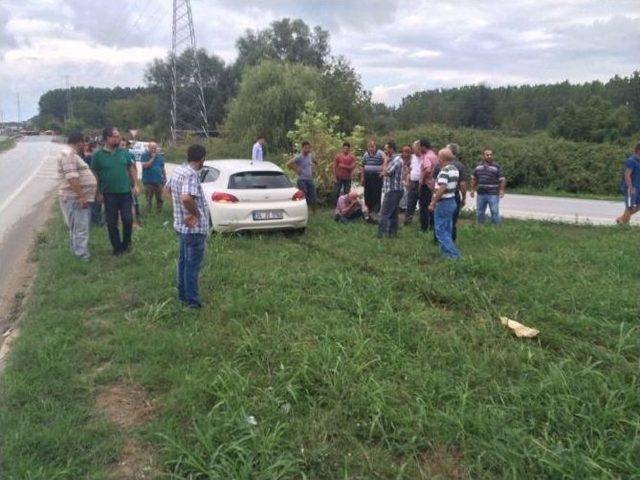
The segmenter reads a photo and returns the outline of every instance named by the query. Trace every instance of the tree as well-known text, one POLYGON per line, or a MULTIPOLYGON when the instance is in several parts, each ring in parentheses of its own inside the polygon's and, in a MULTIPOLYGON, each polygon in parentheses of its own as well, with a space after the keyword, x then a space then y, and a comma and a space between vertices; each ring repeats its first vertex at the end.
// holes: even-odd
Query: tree
POLYGON ((234 140, 250 146, 258 135, 265 135, 270 146, 280 150, 288 148, 287 132, 291 129, 304 108, 305 102, 312 100, 321 101, 321 89, 322 75, 317 68, 300 65, 285 64, 271 61, 266 61, 258 66, 249 68, 245 71, 237 97, 231 101, 224 131, 234 140))
MULTIPOLYGON (((231 97, 235 89, 235 81, 231 69, 225 65, 224 61, 214 54, 209 55, 204 49, 199 49, 196 53, 200 67, 209 127, 213 128, 223 120, 225 105, 231 97)), ((145 80, 152 91, 158 95, 158 115, 162 120, 162 126, 168 130, 170 126, 171 117, 172 67, 172 58, 170 54, 166 59, 155 59, 148 67, 145 73, 145 80)), ((198 109, 193 70, 194 54, 193 50, 186 50, 178 57, 176 66, 178 86, 180 84, 178 102, 189 107, 182 112, 184 123, 197 124, 198 109)))
POLYGON ((303 141, 309 141, 318 164, 314 173, 319 199, 326 201, 334 198, 333 193, 334 177, 333 168, 335 155, 341 150, 342 143, 346 140, 350 141, 355 155, 360 155, 364 149, 364 128, 358 125, 354 126, 351 136, 348 137, 337 129, 340 120, 338 116, 330 116, 324 111, 320 110, 314 101, 307 101, 301 114, 295 122, 293 129, 286 134, 293 147, 293 153, 286 155, 287 159, 299 152, 303 141))
POLYGON ((146 95, 138 95, 130 99, 116 100, 112 100, 106 105, 105 114, 108 123, 127 131, 131 129, 138 129, 155 123, 157 119, 156 114, 156 110, 157 96, 148 94, 146 95))
POLYGON ((341 131, 350 132, 358 124, 362 124, 367 118, 371 103, 371 94, 363 88, 359 77, 353 68, 343 56, 334 59, 323 68, 322 95, 326 101, 327 109, 331 114, 339 117, 337 126, 341 131))
POLYGON ((290 63, 298 63, 321 68, 326 64, 330 54, 329 39, 329 33, 318 26, 312 29, 302 20, 285 18, 271 23, 267 29, 259 31, 247 30, 244 36, 240 37, 236 43, 239 52, 235 67, 239 73, 248 66, 254 66, 265 60, 278 60, 290 63))

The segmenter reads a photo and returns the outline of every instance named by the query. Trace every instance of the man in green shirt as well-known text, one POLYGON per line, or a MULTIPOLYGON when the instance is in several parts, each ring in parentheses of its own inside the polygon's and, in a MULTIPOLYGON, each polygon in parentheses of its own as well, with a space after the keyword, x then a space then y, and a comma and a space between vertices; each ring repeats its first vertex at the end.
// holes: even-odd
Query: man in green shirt
POLYGON ((104 146, 93 154, 92 163, 92 168, 98 181, 99 191, 103 198, 105 209, 109 237, 113 248, 113 255, 120 255, 128 251, 131 243, 132 225, 132 194, 137 195, 137 178, 135 166, 131 159, 127 150, 120 148, 120 134, 115 127, 106 127, 103 131, 103 140, 104 146), (123 235, 121 240, 118 226, 118 215, 122 221, 123 235))

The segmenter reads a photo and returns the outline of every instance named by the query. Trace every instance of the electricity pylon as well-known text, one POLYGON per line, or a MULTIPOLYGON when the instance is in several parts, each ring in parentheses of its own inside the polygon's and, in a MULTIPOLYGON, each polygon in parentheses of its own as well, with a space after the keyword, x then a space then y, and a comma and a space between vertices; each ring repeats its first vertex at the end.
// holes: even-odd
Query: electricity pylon
POLYGON ((190 0, 173 0, 173 17, 171 63, 172 70, 171 117, 172 122, 171 129, 172 139, 174 143, 178 140, 180 136, 188 132, 197 133, 208 137, 209 131, 200 65, 197 56, 196 42, 190 0), (179 55, 184 56, 178 65, 179 55))

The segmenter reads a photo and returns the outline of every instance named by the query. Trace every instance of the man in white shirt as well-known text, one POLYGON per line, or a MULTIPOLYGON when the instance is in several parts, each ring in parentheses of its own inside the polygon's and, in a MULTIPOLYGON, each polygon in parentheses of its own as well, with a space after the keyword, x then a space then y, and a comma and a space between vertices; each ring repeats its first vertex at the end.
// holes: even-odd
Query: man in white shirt
POLYGON ((413 144, 413 154, 410 161, 410 168, 407 169, 405 182, 407 194, 407 200, 405 221, 405 225, 411 225, 413 217, 419 197, 421 165, 421 160, 420 141, 416 140, 413 144))
POLYGON ((252 162, 260 162, 264 161, 264 155, 263 148, 265 143, 265 139, 262 135, 257 137, 257 139, 252 149, 252 162))

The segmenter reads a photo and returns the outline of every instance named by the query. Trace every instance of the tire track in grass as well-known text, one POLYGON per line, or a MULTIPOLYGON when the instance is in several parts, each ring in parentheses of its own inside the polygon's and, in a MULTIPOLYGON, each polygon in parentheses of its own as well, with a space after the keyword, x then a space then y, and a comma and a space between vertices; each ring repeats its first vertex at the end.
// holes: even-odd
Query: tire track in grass
MULTIPOLYGON (((574 336, 554 330, 537 339, 537 343, 540 347, 565 357, 569 354, 579 361, 588 361, 592 359, 595 349, 600 355, 599 360, 616 364, 630 374, 636 371, 636 366, 633 358, 628 359, 624 356, 613 351, 610 346, 590 340, 582 340, 574 336), (569 351, 567 345, 573 345, 579 352, 569 351)), ((495 321, 499 320, 500 314, 497 308, 498 302, 480 288, 476 280, 472 279, 474 294, 464 296, 467 298, 454 298, 430 286, 423 288, 416 288, 415 292, 423 299, 424 303, 432 308, 453 312, 478 320, 487 315, 495 321), (469 299, 476 300, 469 304, 469 299)), ((306 249, 320 254, 342 265, 347 264, 364 273, 374 275, 380 278, 393 273, 376 267, 365 261, 358 261, 353 258, 307 239, 295 239, 291 241, 306 249)), ((337 305, 340 309, 350 314, 356 313, 343 306, 337 305)), ((398 256, 394 256, 395 260, 399 261, 404 259, 398 256)))

